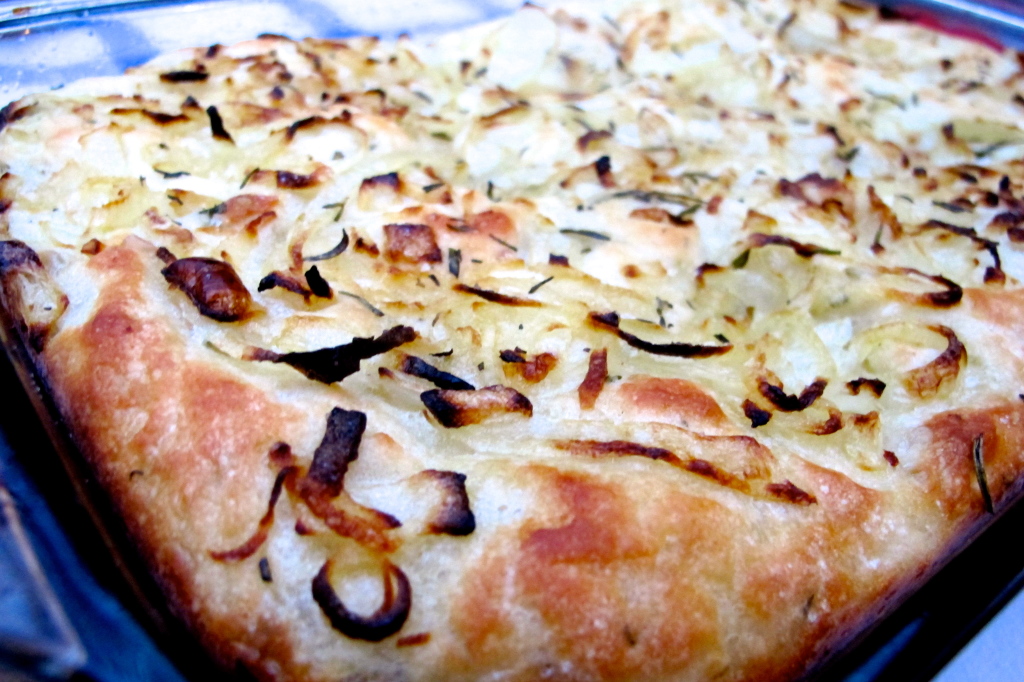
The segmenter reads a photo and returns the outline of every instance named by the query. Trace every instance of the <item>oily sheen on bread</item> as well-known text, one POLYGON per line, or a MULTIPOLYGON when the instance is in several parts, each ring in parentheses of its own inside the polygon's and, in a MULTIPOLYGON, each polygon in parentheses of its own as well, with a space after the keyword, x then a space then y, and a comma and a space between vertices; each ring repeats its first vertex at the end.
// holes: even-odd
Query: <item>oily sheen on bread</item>
POLYGON ((893 607, 1021 492, 1024 438, 1024 202, 1022 65, 1013 55, 881 17, 875 10, 824 0, 606 1, 522 10, 504 20, 425 42, 264 38, 174 53, 117 77, 89 80, 13 102, 0 112, 0 288, 3 304, 79 448, 117 508, 172 608, 221 665, 266 680, 789 680, 805 676, 893 607))

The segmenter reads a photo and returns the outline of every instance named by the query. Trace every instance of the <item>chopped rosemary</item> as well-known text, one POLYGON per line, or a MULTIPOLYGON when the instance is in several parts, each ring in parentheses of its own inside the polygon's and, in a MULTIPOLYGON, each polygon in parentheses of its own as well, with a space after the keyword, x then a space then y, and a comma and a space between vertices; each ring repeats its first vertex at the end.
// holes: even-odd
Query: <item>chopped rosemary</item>
POLYGON ((384 317, 385 315, 382 311, 375 307, 364 298, 356 294, 345 291, 338 290, 338 293, 356 300, 360 303, 373 314, 378 317, 384 317))
POLYGON ((248 183, 254 175, 260 171, 260 167, 256 167, 248 173, 244 178, 240 185, 239 189, 243 189, 248 183))
POLYGON ((346 201, 341 201, 333 203, 324 205, 323 204, 323 208, 328 209, 332 209, 336 207, 337 211, 333 219, 333 222, 338 222, 342 216, 346 205, 346 201))
POLYGON ((581 236, 602 241, 610 241, 611 237, 603 233, 595 231, 581 229, 565 228, 558 231, 563 234, 581 236))
POLYGON ((489 238, 496 242, 513 251, 514 252, 518 252, 518 248, 501 239, 493 235, 488 235, 489 238))
POLYGON ((539 282, 531 287, 528 291, 529 294, 533 294, 543 286, 554 279, 554 276, 549 276, 549 277, 539 282))

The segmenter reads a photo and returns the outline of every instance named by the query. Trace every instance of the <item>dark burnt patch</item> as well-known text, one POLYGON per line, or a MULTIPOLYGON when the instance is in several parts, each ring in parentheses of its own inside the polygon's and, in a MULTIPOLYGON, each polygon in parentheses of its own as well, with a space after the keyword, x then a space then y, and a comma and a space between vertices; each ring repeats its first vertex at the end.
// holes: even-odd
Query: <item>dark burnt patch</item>
POLYGON ((330 299, 333 298, 333 292, 329 284, 323 277, 319 271, 318 267, 314 265, 304 273, 305 280, 312 294, 320 298, 330 299))
POLYGON ((184 114, 171 114, 139 108, 119 108, 111 109, 110 113, 116 115, 121 115, 138 114, 147 118, 155 124, 164 126, 177 123, 190 122, 190 117, 184 114))
POLYGON ((777 500, 799 505, 809 505, 818 503, 816 497, 812 494, 803 490, 787 479, 780 483, 771 483, 765 486, 766 492, 777 500))

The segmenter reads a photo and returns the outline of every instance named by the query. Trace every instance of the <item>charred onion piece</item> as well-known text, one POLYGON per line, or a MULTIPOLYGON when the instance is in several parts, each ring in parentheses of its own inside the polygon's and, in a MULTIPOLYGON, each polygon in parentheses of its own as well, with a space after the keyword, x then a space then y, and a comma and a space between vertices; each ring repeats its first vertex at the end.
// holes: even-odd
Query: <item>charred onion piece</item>
POLYGON ((257 529, 251 537, 237 548, 225 551, 210 551, 209 554, 212 559, 223 562, 238 561, 248 558, 257 551, 266 539, 274 520, 274 513, 275 507, 287 479, 299 470, 294 466, 287 466, 278 473, 272 488, 267 510, 259 522, 257 529))
POLYGON ((527 398, 514 389, 499 385, 495 385, 473 390, 446 390, 434 389, 421 394, 421 401, 442 425, 448 428, 457 428, 482 422, 493 416, 508 413, 519 413, 528 417, 532 416, 532 405, 527 398))
POLYGON ((761 408, 751 400, 748 399, 743 402, 742 407, 744 414, 751 422, 751 428, 757 428, 766 424, 770 421, 773 414, 769 411, 761 408))
POLYGON ((350 411, 334 407, 328 417, 324 437, 314 453, 314 457, 306 477, 306 481, 316 483, 329 497, 337 497, 343 489, 343 481, 349 464, 358 457, 358 451, 366 425, 366 414, 356 411, 350 411))
POLYGON ((323 277, 315 264, 304 273, 305 280, 311 291, 316 297, 329 299, 333 298, 333 292, 329 284, 323 277))
POLYGON ((464 293, 477 296, 491 302, 512 306, 523 307, 540 307, 542 304, 538 301, 502 294, 498 292, 483 289, 459 283, 454 286, 453 290, 464 293))
POLYGON ((37 253, 29 246, 18 240, 0 241, 0 303, 14 318, 13 322, 29 346, 37 352, 42 351, 46 341, 54 326, 68 306, 68 298, 57 286, 46 270, 37 253))
POLYGON ((877 397, 881 397, 886 387, 886 383, 876 378, 867 378, 861 377, 847 382, 846 385, 850 393, 857 396, 865 388, 871 391, 877 397))
POLYGON ((785 393, 782 387, 773 384, 763 377, 758 380, 758 389, 761 394, 781 411, 788 412, 794 412, 801 411, 812 405, 823 393, 828 383, 826 379, 820 377, 802 390, 799 396, 785 393))
POLYGON ((289 490, 298 495, 311 511, 338 535, 351 538, 375 551, 390 552, 396 548, 395 541, 387 536, 386 532, 401 525, 398 520, 386 513, 360 505, 344 494, 344 480, 349 464, 356 459, 366 424, 366 415, 360 412, 334 408, 329 415, 323 439, 317 449, 307 474, 289 490), (340 507, 333 502, 340 497, 340 507))
POLYGON ((183 70, 179 71, 174 71, 160 74, 160 80, 164 82, 176 83, 181 82, 200 82, 205 81, 209 78, 209 73, 198 71, 183 70))
POLYGON ((410 612, 412 597, 409 580, 399 568, 388 561, 384 565, 384 587, 383 602, 379 609, 369 616, 360 616, 349 611, 332 588, 329 577, 332 563, 329 559, 322 567, 312 582, 312 596, 335 629, 350 638, 374 642, 378 642, 398 632, 403 626, 410 612))
POLYGON ((951 328, 940 325, 928 326, 928 329, 942 335, 947 339, 947 348, 937 357, 926 365, 910 371, 904 379, 904 385, 911 394, 921 398, 930 398, 937 394, 943 384, 947 381, 953 380, 958 376, 961 365, 967 358, 967 353, 965 348, 951 328))
POLYGON ((588 371, 578 390, 580 406, 582 410, 589 410, 593 408, 603 388, 608 375, 607 360, 607 348, 597 349, 590 352, 588 371))
POLYGON ((224 126, 223 121, 216 107, 211 105, 206 109, 210 122, 212 136, 216 139, 233 143, 233 139, 224 126))
POLYGON ((755 233, 750 236, 750 242, 753 247, 762 247, 770 245, 777 245, 790 248, 799 256, 803 258, 809 258, 815 255, 839 255, 841 251, 828 249, 817 245, 799 242, 790 238, 779 235, 772 235, 761 233, 755 233))
POLYGON ((595 328, 615 334, 629 345, 640 350, 659 355, 688 358, 704 358, 723 354, 731 350, 733 346, 729 344, 718 346, 708 346, 685 343, 677 343, 657 344, 645 341, 619 328, 620 318, 616 312, 602 313, 590 312, 589 317, 589 323, 595 328))
POLYGON ((440 508, 428 525, 428 530, 432 533, 456 536, 465 536, 471 534, 476 528, 475 518, 471 508, 465 485, 466 475, 450 471, 426 470, 421 473, 439 484, 443 495, 440 508))
POLYGON ((166 280, 183 291, 196 306, 201 314, 221 322, 229 322, 241 320, 248 315, 252 301, 251 295, 231 265, 225 262, 209 258, 190 257, 176 260, 161 271, 166 280))
POLYGON ((300 295, 308 302, 309 299, 314 293, 308 288, 297 278, 287 273, 279 271, 273 271, 261 279, 257 288, 257 292, 262 292, 276 288, 281 288, 300 295))
POLYGON ((476 390, 473 385, 452 374, 440 370, 419 358, 411 355, 406 355, 400 367, 401 372, 427 380, 442 389, 455 390, 476 390))
POLYGON ((328 384, 338 382, 358 371, 361 361, 386 352, 417 339, 418 334, 412 328, 405 326, 395 326, 383 332, 380 336, 373 338, 356 337, 349 343, 313 351, 279 354, 265 349, 253 349, 248 355, 246 359, 288 364, 311 379, 328 384))

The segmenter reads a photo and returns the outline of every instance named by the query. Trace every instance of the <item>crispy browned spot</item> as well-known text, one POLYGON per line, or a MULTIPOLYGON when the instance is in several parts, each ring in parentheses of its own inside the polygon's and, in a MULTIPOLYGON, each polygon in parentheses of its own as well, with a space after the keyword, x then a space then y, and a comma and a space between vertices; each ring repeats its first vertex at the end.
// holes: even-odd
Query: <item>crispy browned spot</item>
POLYGON ((95 255, 103 251, 104 245, 100 240, 94 238, 91 239, 83 245, 80 251, 86 255, 95 255))
POLYGON ((588 371, 583 381, 578 388, 578 392, 581 409, 588 410, 593 408, 603 388, 608 375, 607 358, 607 348, 591 350, 589 361, 588 371))
POLYGON ((241 320, 247 317, 252 303, 251 295, 231 265, 223 261, 209 258, 190 257, 176 260, 161 271, 166 280, 184 292, 203 315, 222 322, 229 322, 241 320))
POLYGON ((761 376, 758 380, 758 389, 762 396, 768 400, 777 408, 785 412, 791 412, 802 411, 814 403, 823 393, 827 385, 827 380, 820 377, 803 389, 799 396, 785 393, 782 387, 773 384, 767 379, 761 376))
POLYGON ((732 345, 709 346, 676 342, 664 344, 656 344, 644 340, 619 328, 620 320, 616 312, 602 313, 590 312, 588 316, 588 320, 591 326, 597 329, 615 334, 629 345, 636 348, 653 354, 687 358, 704 358, 719 355, 732 350, 732 345))
POLYGON ((805 505, 816 504, 817 500, 814 495, 801 489, 788 480, 785 480, 781 483, 770 483, 764 488, 768 493, 780 500, 800 505, 805 505))
POLYGON ((377 257, 380 253, 379 249, 376 244, 364 239, 363 237, 357 237, 353 247, 354 250, 368 255, 372 257, 377 257))
POLYGON ((428 523, 428 529, 431 533, 463 536, 471 534, 476 528, 475 517, 470 507, 470 503, 465 486, 466 475, 450 471, 429 470, 422 471, 419 475, 427 477, 438 484, 442 493, 441 502, 428 523))
POLYGON ((361 616, 348 610, 330 585, 330 573, 332 564, 329 559, 322 567, 312 582, 312 596, 328 619, 332 627, 348 637, 373 642, 378 642, 396 633, 401 629, 409 615, 412 603, 411 587, 408 579, 400 569, 388 561, 384 561, 384 589, 383 602, 379 609, 369 616, 361 616))
POLYGON ((894 467, 899 464, 899 460, 895 453, 889 450, 885 450, 883 453, 883 457, 890 466, 894 467))
POLYGON ((385 257, 392 262, 417 263, 438 263, 442 261, 442 253, 436 241, 433 231, 427 224, 389 224, 384 226, 385 240, 385 257))
POLYGON ((529 400, 517 391, 509 387, 494 385, 471 391, 434 389, 421 394, 421 400, 439 422, 447 428, 457 428, 482 422, 492 417, 504 414, 521 414, 531 418, 533 408, 529 400))
POLYGON ((488 301, 504 305, 520 307, 540 307, 542 304, 538 301, 502 294, 497 292, 459 283, 454 286, 453 290, 458 292, 477 296, 488 301))
POLYGON ((417 646, 425 644, 429 642, 431 638, 431 634, 428 632, 421 632, 415 634, 401 637, 395 642, 396 647, 402 647, 417 646))
POLYGON ((954 332, 949 328, 942 325, 935 325, 927 327, 931 330, 944 336, 947 340, 947 348, 937 357, 926 365, 910 371, 904 379, 904 386, 912 395, 922 398, 930 398, 937 394, 944 383, 955 380, 959 373, 961 366, 967 359, 967 351, 954 332))
POLYGON ((873 393, 876 397, 881 397, 886 387, 886 383, 876 378, 866 378, 862 377, 849 381, 846 385, 850 393, 854 395, 858 395, 862 389, 866 389, 873 393))
POLYGON ((381 187, 386 187, 398 192, 401 188, 401 181, 397 172, 391 172, 391 173, 365 178, 360 185, 360 194, 365 190, 370 190, 381 187))

